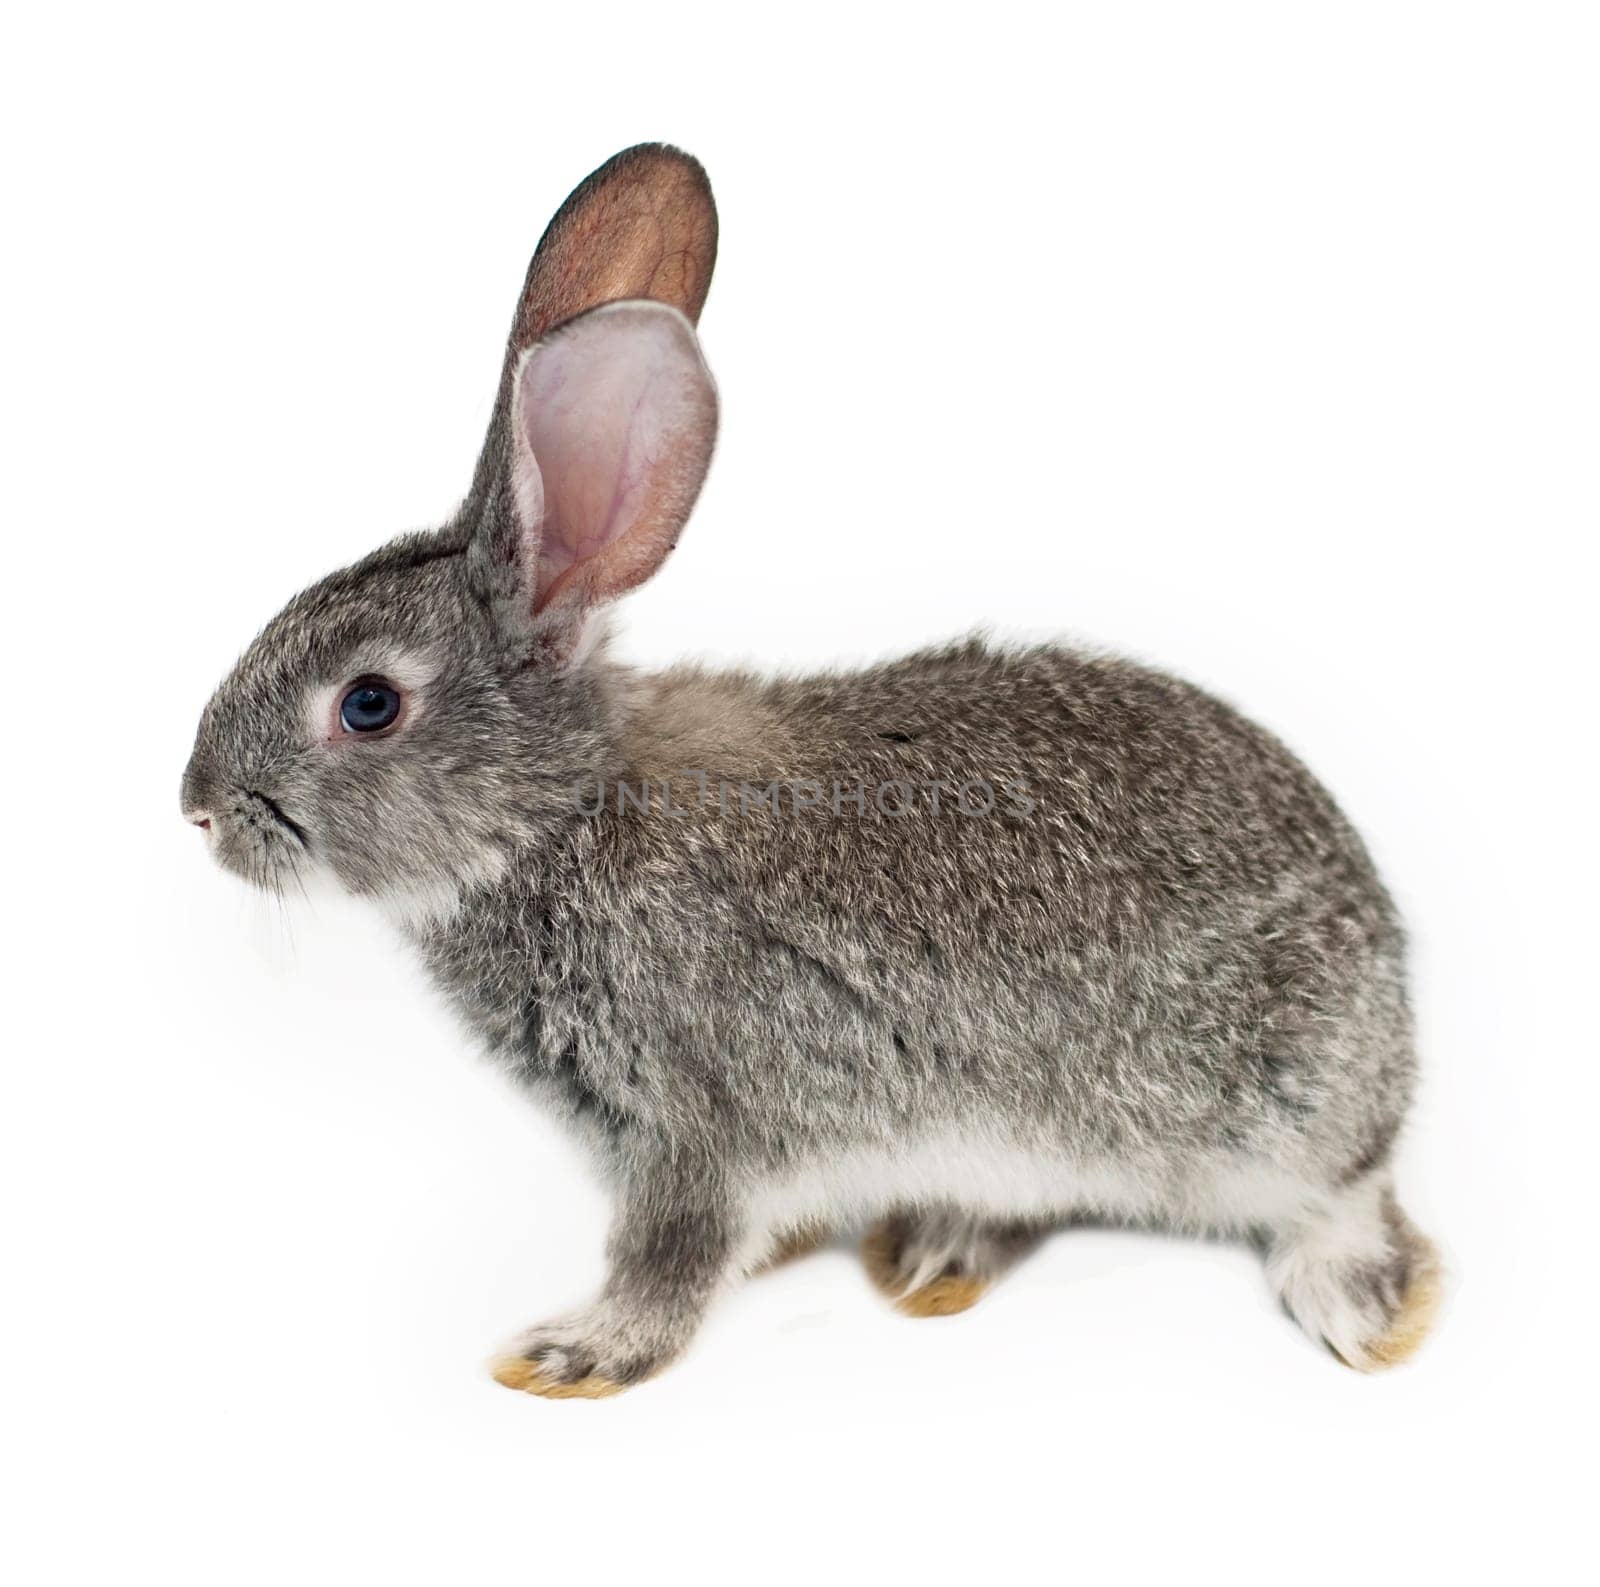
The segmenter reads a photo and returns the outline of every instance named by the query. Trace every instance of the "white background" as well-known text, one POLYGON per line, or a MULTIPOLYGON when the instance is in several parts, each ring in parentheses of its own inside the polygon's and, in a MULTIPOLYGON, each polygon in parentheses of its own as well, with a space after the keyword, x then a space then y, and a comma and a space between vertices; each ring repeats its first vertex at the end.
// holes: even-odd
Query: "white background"
POLYGON ((21 1582, 472 1582, 771 1579, 1397 1581, 1489 1571, 1570 1580, 1593 1449, 1593 542, 1597 524, 1597 48, 1589 6, 1373 4, 698 7, 42 8, 11 18, 3 59, 6 785, 11 915, 3 1102, 8 1576, 21 1582), (1087 637, 1182 671, 1244 706, 1296 745, 1364 829, 1412 923, 1427 1084, 1401 1163, 1404 1201, 1447 1252, 1453 1285, 1441 1332, 1411 1368, 1374 1380, 1340 1369, 1278 1314, 1247 1251, 1103 1232, 1059 1237, 966 1317, 911 1323, 876 1298, 845 1245, 751 1285, 715 1313, 691 1354, 658 1381, 607 1404, 540 1402, 494 1386, 482 1365, 500 1339, 597 1284, 606 1208, 571 1149, 478 1061, 376 919, 337 904, 282 919, 213 869, 176 803, 196 713, 242 644, 294 589, 399 530, 443 518, 467 483, 527 255, 564 193, 611 152, 646 137, 681 142, 708 165, 724 219, 720 263, 702 329, 726 411, 720 457, 682 550, 625 612, 625 652, 651 664, 689 653, 791 666, 880 656, 968 629, 1087 637))

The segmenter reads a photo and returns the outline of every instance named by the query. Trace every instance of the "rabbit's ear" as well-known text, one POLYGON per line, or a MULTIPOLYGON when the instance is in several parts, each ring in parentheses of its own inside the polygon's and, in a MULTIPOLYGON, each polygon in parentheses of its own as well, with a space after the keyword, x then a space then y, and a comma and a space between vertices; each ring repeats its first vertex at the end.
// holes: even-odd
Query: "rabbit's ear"
POLYGON ((673 306, 696 323, 707 293, 716 256, 718 227, 715 207, 704 170, 690 155, 664 145, 649 144, 623 151, 588 177, 566 200, 547 229, 529 266, 511 338, 513 350, 525 350, 558 324, 604 302, 647 298, 673 306))
POLYGON ((513 554, 515 599, 506 617, 546 657, 562 664, 579 652, 586 618, 651 575, 672 549, 700 490, 711 456, 717 425, 717 398, 692 327, 682 313, 654 301, 610 303, 577 317, 528 350, 515 371, 511 410, 510 502, 517 532, 513 554))
POLYGON ((705 172, 694 158, 665 145, 646 144, 621 152, 589 176, 566 200, 546 230, 531 261, 514 318, 493 414, 466 504, 467 514, 476 520, 489 507, 506 467, 512 389, 518 365, 528 349, 561 323, 605 302, 646 299, 668 304, 696 323, 710 283, 717 250, 718 218, 705 172))

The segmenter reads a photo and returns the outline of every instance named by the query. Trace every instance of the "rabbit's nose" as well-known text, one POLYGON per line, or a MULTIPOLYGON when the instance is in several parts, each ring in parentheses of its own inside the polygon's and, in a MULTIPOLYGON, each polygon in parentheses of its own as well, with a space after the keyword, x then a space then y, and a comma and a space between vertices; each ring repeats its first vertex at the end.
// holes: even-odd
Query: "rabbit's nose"
POLYGON ((192 824, 205 831, 209 831, 212 825, 210 815, 200 811, 187 812, 187 818, 192 824))

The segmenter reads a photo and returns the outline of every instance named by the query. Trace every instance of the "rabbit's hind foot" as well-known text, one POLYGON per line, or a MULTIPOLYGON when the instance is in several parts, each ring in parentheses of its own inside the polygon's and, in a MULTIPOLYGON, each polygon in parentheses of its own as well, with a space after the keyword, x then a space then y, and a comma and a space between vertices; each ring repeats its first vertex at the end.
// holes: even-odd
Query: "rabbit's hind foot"
POLYGON ((1387 1175, 1381 1173, 1336 1193, 1309 1219, 1272 1235, 1267 1256, 1268 1276, 1290 1314, 1315 1339, 1321 1339, 1345 1364, 1369 1373, 1399 1364, 1416 1352, 1432 1327, 1441 1299, 1441 1271, 1437 1252, 1397 1205, 1387 1175))
POLYGON ((906 1315, 919 1318, 951 1316, 971 1308, 985 1294, 996 1278, 1037 1242, 1042 1231, 1031 1223, 992 1223, 950 1209, 892 1213, 869 1231, 862 1244, 862 1260, 873 1283, 906 1315))

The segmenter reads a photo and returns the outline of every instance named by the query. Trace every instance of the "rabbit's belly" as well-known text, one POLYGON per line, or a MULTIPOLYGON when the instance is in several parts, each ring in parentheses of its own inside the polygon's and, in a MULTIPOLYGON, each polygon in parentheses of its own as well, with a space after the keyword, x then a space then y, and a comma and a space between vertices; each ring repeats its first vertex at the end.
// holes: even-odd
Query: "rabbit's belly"
POLYGON ((1138 1160, 1076 1159, 1066 1154, 969 1133, 951 1133, 893 1147, 853 1148, 782 1176, 753 1182, 748 1189, 747 1218, 752 1239, 759 1241, 769 1232, 815 1224, 841 1228, 899 1208, 953 1206, 971 1214, 1000 1219, 1059 1220, 1072 1214, 1143 1220, 1194 1230, 1239 1230, 1288 1218, 1316 1198, 1316 1188, 1303 1177, 1271 1161, 1234 1155, 1210 1155, 1180 1164, 1152 1158, 1138 1160))

